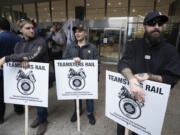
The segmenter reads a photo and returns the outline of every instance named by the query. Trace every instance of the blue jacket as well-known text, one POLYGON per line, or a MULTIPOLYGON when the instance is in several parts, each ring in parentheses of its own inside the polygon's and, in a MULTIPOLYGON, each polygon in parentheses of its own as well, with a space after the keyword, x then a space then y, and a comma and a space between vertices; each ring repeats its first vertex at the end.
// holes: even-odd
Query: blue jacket
MULTIPOLYGON (((14 53, 14 48, 16 43, 20 41, 21 38, 12 33, 7 31, 2 31, 4 32, 0 32, 0 58, 1 58, 3 57, 11 54, 14 53)), ((0 72, 0 76, 3 76, 3 73, 1 69, 0 72)))

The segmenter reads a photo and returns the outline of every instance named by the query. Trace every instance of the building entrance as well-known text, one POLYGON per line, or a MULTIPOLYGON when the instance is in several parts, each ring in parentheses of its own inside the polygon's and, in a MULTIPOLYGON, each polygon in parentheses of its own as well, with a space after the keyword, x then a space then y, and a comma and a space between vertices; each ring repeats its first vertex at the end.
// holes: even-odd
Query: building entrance
POLYGON ((126 37, 125 30, 124 28, 103 28, 105 29, 97 28, 90 28, 89 31, 89 41, 97 46, 97 47, 99 51, 99 55, 100 55, 102 60, 108 62, 112 62, 117 63, 119 59, 120 59, 125 48, 125 41, 126 37))

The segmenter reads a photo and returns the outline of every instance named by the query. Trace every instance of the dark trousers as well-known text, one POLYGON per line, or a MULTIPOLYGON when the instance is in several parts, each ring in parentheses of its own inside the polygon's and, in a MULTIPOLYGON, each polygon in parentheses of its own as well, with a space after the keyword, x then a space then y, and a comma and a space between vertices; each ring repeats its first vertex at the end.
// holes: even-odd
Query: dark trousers
MULTIPOLYGON (((3 83, 3 78, 4 77, 0 76, 0 120, 3 120, 4 119, 5 111, 4 95, 4 83, 3 85, 4 81, 3 83)), ((21 112, 19 113, 24 112, 24 106, 20 105, 14 105, 14 111, 18 113, 21 112)))
POLYGON ((3 120, 4 119, 5 109, 4 96, 3 83, 3 77, 0 76, 0 120, 3 120))
POLYGON ((47 114, 48 116, 47 108, 41 107, 36 107, 38 116, 39 124, 41 124, 45 122, 47 122, 47 114))
MULTIPOLYGON (((117 124, 117 135, 125 135, 125 127, 119 124, 117 124)), ((133 132, 132 131, 132 135, 139 135, 137 134, 133 132)))
MULTIPOLYGON (((86 102, 86 107, 87 113, 88 115, 94 112, 94 101, 91 99, 87 99, 86 102)), ((79 103, 79 108, 81 114, 82 112, 82 100, 80 100, 79 103)), ((75 113, 76 111, 76 99, 75 101, 75 113)))

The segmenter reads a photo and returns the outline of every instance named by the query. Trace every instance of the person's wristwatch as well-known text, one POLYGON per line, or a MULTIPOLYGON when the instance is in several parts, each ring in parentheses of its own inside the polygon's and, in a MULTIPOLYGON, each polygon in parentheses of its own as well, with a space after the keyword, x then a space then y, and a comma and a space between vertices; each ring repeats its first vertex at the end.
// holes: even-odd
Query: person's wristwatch
POLYGON ((148 80, 151 80, 152 76, 152 73, 148 73, 150 72, 146 73, 148 74, 148 80))

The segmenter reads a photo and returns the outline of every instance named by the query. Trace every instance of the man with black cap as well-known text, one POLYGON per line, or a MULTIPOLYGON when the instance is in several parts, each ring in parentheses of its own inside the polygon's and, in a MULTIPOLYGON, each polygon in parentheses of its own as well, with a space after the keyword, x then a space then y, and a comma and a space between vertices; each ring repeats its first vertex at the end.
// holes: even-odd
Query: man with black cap
MULTIPOLYGON (((176 84, 180 76, 180 62, 178 54, 176 48, 172 45, 166 42, 163 38, 163 24, 165 24, 168 20, 168 16, 167 18, 164 14, 163 16, 159 11, 155 10, 147 15, 145 18, 143 23, 145 32, 144 34, 144 38, 137 40, 133 41, 128 44, 124 54, 121 60, 119 61, 118 66, 118 71, 124 75, 128 80, 130 85, 131 94, 132 98, 134 98, 140 102, 145 102, 145 94, 144 90, 140 87, 140 82, 146 80, 150 80, 158 82, 166 83, 171 85, 171 88, 176 84)), ((125 129, 122 125, 118 125, 117 131, 117 135, 124 135, 125 129)), ((135 133, 132 134, 135 135, 135 133)))
MULTIPOLYGON (((65 50, 63 55, 63 59, 72 59, 76 62, 80 62, 81 59, 90 60, 98 60, 99 58, 98 52, 96 46, 88 42, 87 42, 86 38, 87 34, 87 27, 85 23, 81 21, 79 22, 78 22, 77 26, 73 27, 73 30, 75 34, 76 41, 77 42, 71 45, 68 45, 65 50)), ((94 125, 96 121, 93 113, 94 111, 94 103, 92 99, 87 99, 86 102, 87 116, 88 114, 89 123, 92 125, 94 125)), ((71 122, 75 122, 77 120, 76 109, 76 101, 75 104, 75 111, 72 116, 71 118, 71 122)), ((80 115, 82 115, 82 100, 80 100, 80 115)))

